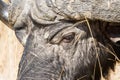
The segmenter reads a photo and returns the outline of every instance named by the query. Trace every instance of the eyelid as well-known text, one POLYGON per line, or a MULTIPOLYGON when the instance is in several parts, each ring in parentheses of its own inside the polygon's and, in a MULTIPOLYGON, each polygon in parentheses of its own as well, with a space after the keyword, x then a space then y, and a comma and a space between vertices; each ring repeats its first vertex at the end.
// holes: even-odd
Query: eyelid
POLYGON ((63 37, 65 37, 71 35, 75 35, 75 32, 70 32, 68 33, 63 35, 63 37))
MULTIPOLYGON (((53 37, 59 36, 57 35, 61 34, 62 31, 67 28, 70 27, 69 25, 67 26, 63 26, 59 28, 54 29, 54 32, 53 30, 49 32, 49 34, 48 39, 47 37, 48 42, 52 40, 53 39, 55 38, 53 37)), ((58 25, 58 27, 59 27, 59 26, 58 25)))
MULTIPOLYGON (((71 32, 66 34, 65 34, 59 37, 55 37, 49 42, 53 44, 58 44, 63 41, 66 37, 74 35, 72 36, 75 36, 75 32, 71 32)), ((68 43, 67 41, 66 43, 68 43)))
MULTIPOLYGON (((71 28, 73 30, 68 31, 70 30, 65 30, 66 33, 62 33, 62 32, 57 34, 57 35, 53 37, 55 38, 51 39, 50 43, 55 44, 59 44, 63 39, 63 38, 68 36, 75 35, 77 33, 71 28), (67 31, 69 32, 66 32, 67 31)), ((63 32, 64 32, 64 31, 63 30, 63 32)))
POLYGON ((63 38, 63 37, 68 36, 72 34, 78 34, 79 32, 77 28, 73 27, 70 27, 60 32, 53 37, 50 41, 50 43, 57 44, 59 44, 63 38))

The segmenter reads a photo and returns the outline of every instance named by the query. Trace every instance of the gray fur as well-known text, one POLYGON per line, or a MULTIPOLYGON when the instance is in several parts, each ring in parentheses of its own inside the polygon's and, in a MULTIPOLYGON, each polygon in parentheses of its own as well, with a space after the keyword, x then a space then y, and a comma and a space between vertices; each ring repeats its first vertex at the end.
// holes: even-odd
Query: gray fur
POLYGON ((108 36, 107 29, 110 25, 110 22, 118 22, 120 21, 119 0, 115 0, 115 2, 111 2, 110 7, 105 0, 51 0, 13 0, 9 9, 9 21, 13 27, 14 30, 18 39, 24 46, 24 52, 20 62, 18 73, 18 77, 17 80, 100 80, 102 76, 107 79, 108 75, 109 69, 114 69, 114 66, 117 60, 116 59, 120 58, 120 46, 112 42, 108 36), (104 21, 98 21, 100 20, 104 20, 104 21), (109 21, 107 22, 103 22, 105 21, 109 21), (86 16, 87 19, 85 19, 86 16), (89 18, 88 22, 87 21, 89 18))

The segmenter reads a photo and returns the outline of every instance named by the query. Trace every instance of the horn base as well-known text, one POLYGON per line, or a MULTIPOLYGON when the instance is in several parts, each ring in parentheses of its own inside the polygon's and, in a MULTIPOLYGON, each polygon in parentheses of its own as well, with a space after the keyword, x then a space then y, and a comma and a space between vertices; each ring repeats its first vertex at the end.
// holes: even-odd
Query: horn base
POLYGON ((8 26, 9 26, 8 19, 8 5, 1 0, 0 1, 0 20, 5 24, 8 26))

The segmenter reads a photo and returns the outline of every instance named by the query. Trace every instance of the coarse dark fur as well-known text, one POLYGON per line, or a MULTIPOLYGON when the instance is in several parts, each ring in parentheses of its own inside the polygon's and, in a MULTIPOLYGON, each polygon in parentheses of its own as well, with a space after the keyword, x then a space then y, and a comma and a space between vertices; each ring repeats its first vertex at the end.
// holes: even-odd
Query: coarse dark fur
POLYGON ((102 76, 103 77, 107 79, 108 77, 109 69, 114 69, 114 66, 117 60, 120 53, 119 48, 119 46, 118 46, 111 41, 107 35, 106 26, 107 28, 109 23, 100 21, 89 21, 89 25, 86 21, 75 21, 77 22, 69 21, 61 21, 53 24, 45 25, 44 25, 37 23, 31 16, 26 20, 27 21, 15 26, 15 29, 16 35, 21 42, 25 36, 28 35, 26 42, 24 51, 20 64, 19 68, 18 79, 16 80, 100 80, 102 76))

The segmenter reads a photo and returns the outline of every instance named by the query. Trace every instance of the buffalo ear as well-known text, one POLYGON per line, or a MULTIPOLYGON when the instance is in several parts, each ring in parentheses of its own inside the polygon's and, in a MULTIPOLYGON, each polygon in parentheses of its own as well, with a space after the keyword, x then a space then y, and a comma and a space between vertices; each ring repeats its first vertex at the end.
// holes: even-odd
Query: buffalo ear
POLYGON ((8 15, 9 17, 8 10, 9 5, 4 2, 1 0, 0 1, 0 20, 5 24, 8 26, 10 26, 8 20, 8 15))

